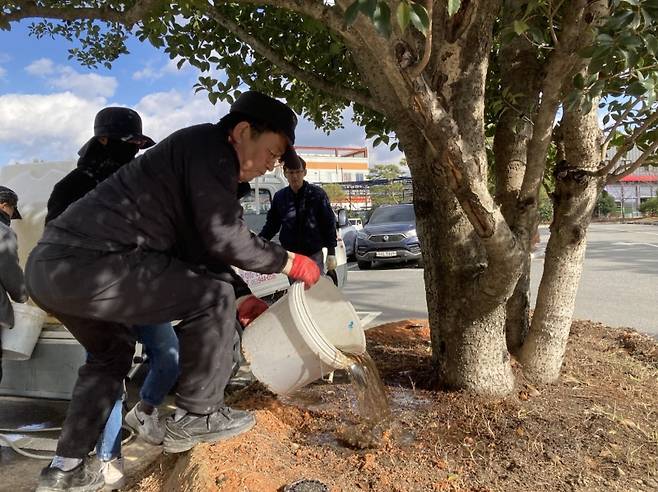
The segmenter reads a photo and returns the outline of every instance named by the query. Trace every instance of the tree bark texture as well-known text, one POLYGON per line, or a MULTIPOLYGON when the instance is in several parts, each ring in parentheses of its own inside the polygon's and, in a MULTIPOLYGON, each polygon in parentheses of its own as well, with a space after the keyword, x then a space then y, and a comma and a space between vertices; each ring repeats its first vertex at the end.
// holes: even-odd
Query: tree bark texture
MULTIPOLYGON (((515 224, 518 199, 526 169, 528 143, 532 136, 532 122, 536 112, 541 84, 541 67, 537 59, 537 50, 526 37, 518 36, 503 45, 499 53, 501 75, 501 95, 504 99, 504 109, 497 123, 493 147, 495 162, 496 201, 501 207, 501 211, 508 224, 515 224)), ((522 344, 529 328, 530 287, 530 242, 518 245, 525 250, 522 273, 512 295, 507 303, 505 329, 508 350, 512 353, 516 353, 522 344)), ((518 0, 504 1, 504 23, 511 23, 516 17, 522 2, 518 0)))
POLYGON ((513 237, 487 189, 487 165, 484 131, 484 92, 494 13, 481 17, 463 15, 461 24, 434 33, 434 55, 425 72, 426 77, 414 86, 425 119, 418 127, 411 126, 408 119, 401 119, 395 130, 405 152, 413 179, 417 226, 425 263, 425 282, 434 360, 439 380, 446 386, 491 395, 506 395, 513 389, 514 381, 504 334, 505 304, 520 272, 513 237), (511 255, 513 261, 506 261, 505 255, 511 255))
POLYGON ((566 110, 558 134, 560 140, 558 155, 561 160, 556 167, 556 189, 554 195, 554 219, 551 225, 551 234, 547 245, 543 274, 539 289, 537 301, 528 336, 518 356, 527 377, 537 383, 552 383, 558 379, 564 356, 573 316, 577 291, 581 275, 586 246, 586 232, 591 220, 597 197, 604 183, 602 178, 593 176, 593 171, 599 167, 599 154, 602 141, 596 109, 592 109, 589 113, 583 114, 577 110, 572 111, 566 110))
MULTIPOLYGON (((414 179, 414 201, 417 214, 417 228, 423 249, 426 296, 430 321, 433 356, 437 378, 446 387, 465 390, 486 395, 506 395, 514 388, 514 381, 504 335, 505 310, 503 302, 492 308, 483 308, 484 304, 476 301, 478 289, 478 272, 486 263, 486 254, 459 204, 450 190, 444 178, 426 172, 421 165, 419 179, 414 179)), ((407 141, 405 145, 407 158, 411 166, 416 166, 417 153, 407 141)))

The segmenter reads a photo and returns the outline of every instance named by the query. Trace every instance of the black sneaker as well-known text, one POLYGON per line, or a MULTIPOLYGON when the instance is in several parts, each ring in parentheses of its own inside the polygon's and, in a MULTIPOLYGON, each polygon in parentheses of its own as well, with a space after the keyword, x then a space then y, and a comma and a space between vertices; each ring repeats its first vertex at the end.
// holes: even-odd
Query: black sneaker
POLYGON ((105 484, 103 476, 99 471, 95 471, 83 461, 83 462, 69 471, 63 471, 58 468, 46 467, 41 472, 36 492, 59 492, 63 491, 72 492, 94 492, 102 490, 105 484))
POLYGON ((228 407, 223 407, 214 413, 207 415, 187 414, 177 421, 170 417, 165 422, 166 433, 164 440, 164 452, 179 453, 189 450, 195 445, 202 442, 216 442, 234 437, 251 429, 256 423, 254 416, 249 412, 228 407))

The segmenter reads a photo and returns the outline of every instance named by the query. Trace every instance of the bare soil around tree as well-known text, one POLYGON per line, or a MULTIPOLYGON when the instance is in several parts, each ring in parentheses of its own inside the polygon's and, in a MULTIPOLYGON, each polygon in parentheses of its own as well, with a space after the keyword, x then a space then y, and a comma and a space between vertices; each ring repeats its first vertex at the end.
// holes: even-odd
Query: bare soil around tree
POLYGON ((257 425, 250 432, 229 441, 197 447, 183 455, 162 456, 142 476, 133 478, 133 491, 279 491, 300 479, 315 480, 312 488, 296 490, 320 490, 318 481, 332 491, 431 491, 454 490, 487 491, 658 491, 658 344, 655 339, 627 330, 612 329, 589 321, 574 321, 560 382, 552 386, 534 387, 523 380, 519 367, 515 365, 518 387, 512 396, 494 400, 437 388, 432 380, 429 332, 426 320, 404 320, 368 330, 368 350, 378 367, 388 393, 393 417, 392 425, 370 448, 356 449, 341 438, 343 428, 358 422, 354 393, 346 375, 337 373, 333 383, 315 383, 286 398, 279 398, 257 383, 231 396, 233 405, 255 411, 257 425))

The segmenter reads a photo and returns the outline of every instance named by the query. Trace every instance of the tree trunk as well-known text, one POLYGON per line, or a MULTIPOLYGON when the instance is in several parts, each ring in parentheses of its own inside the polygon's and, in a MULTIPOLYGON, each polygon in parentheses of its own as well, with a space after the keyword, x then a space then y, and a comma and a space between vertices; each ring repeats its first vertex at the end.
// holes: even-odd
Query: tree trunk
MULTIPOLYGON (((501 48, 500 58, 509 61, 501 64, 501 85, 506 94, 514 94, 514 107, 505 109, 499 118, 494 139, 494 148, 496 183, 496 200, 508 224, 512 224, 516 221, 517 202, 525 171, 528 142, 532 136, 532 119, 538 102, 540 82, 540 69, 533 46, 525 37, 518 36, 501 48)), ((523 245, 528 253, 523 263, 523 272, 507 304, 507 311, 505 323, 505 332, 508 350, 513 353, 517 352, 526 336, 529 325, 530 295, 530 244, 523 245)))
MULTIPOLYGON (((504 109, 497 123, 493 149, 495 159, 496 201, 501 207, 501 211, 508 224, 514 224, 516 219, 517 202, 526 168, 527 148, 528 142, 532 136, 532 121, 537 107, 541 82, 541 72, 536 50, 528 39, 518 35, 501 47, 499 58, 511 61, 501 65, 501 91, 504 97, 514 96, 512 102, 506 99, 505 104, 510 106, 504 109)), ((512 296, 507 303, 505 330, 508 350, 512 353, 516 353, 522 344, 529 327, 530 244, 525 244, 526 257, 523 263, 523 271, 512 296)), ((505 16, 510 23, 518 14, 517 10, 522 2, 517 0, 505 3, 505 16)))
MULTIPOLYGON (((561 140, 557 157, 562 159, 556 167, 556 188, 554 196, 554 219, 551 225, 551 234, 547 246, 542 279, 540 284, 536 306, 528 336, 518 356, 528 378, 538 383, 552 383, 559 377, 572 321, 576 295, 581 275, 586 245, 586 232, 592 217, 598 194, 603 184, 602 178, 593 176, 587 172, 598 168, 601 137, 596 109, 592 109, 589 113, 583 114, 579 111, 566 111, 558 134, 561 140)), ((597 100, 592 107, 597 108, 597 100)))
POLYGON ((484 395, 506 395, 514 388, 514 381, 504 335, 505 307, 503 302, 496 306, 476 301, 474 293, 478 291, 477 274, 486 262, 486 255, 464 212, 442 177, 424 171, 428 166, 418 165, 423 152, 419 152, 401 135, 408 161, 414 175, 414 201, 417 219, 417 227, 423 252, 426 295, 430 321, 433 358, 438 379, 446 387, 465 390, 484 395))

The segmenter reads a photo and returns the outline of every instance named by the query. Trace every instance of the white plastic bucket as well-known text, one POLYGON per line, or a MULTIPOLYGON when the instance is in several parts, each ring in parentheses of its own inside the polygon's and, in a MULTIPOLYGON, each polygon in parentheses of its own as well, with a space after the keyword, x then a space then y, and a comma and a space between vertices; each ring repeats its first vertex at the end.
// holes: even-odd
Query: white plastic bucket
POLYGON ((359 317, 351 304, 327 277, 322 277, 318 283, 307 291, 300 282, 292 285, 285 296, 280 299, 245 329, 242 342, 243 353, 255 377, 278 395, 286 395, 335 370, 347 368, 352 362, 343 353, 363 354, 366 348, 365 336, 359 317))
POLYGON ((30 359, 31 355, 39 337, 47 314, 39 308, 31 305, 12 303, 15 321, 12 329, 2 329, 1 337, 2 343, 2 357, 7 360, 22 361, 30 359))

